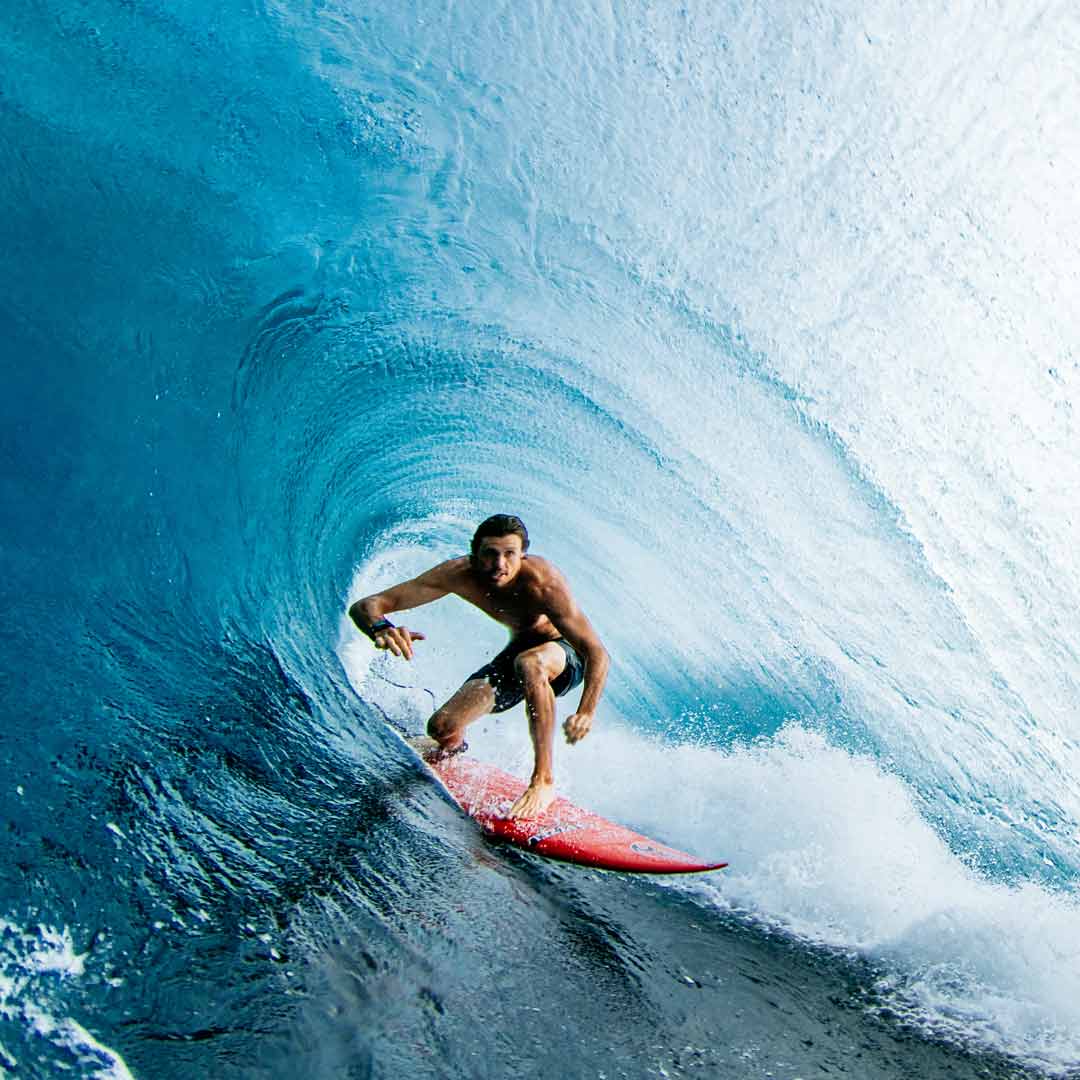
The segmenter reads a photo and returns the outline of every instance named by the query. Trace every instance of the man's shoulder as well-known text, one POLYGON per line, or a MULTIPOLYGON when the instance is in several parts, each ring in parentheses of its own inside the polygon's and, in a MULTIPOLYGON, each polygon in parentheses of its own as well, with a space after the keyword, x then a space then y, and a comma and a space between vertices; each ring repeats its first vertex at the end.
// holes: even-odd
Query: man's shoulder
POLYGON ((568 589, 567 580, 561 571, 551 561, 539 556, 529 555, 522 565, 528 576, 527 580, 530 587, 546 593, 551 590, 559 591, 568 589))
POLYGON ((547 576, 556 569, 552 563, 544 557, 529 553, 522 558, 521 570, 527 574, 531 580, 540 580, 547 576))

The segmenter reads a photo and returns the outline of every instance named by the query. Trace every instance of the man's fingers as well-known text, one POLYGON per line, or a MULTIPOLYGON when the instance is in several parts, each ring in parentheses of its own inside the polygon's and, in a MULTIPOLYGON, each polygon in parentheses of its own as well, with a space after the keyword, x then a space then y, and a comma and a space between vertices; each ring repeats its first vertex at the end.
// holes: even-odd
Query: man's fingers
POLYGON ((581 716, 574 714, 568 718, 564 724, 564 729, 567 742, 571 744, 575 743, 587 735, 591 727, 591 718, 581 716))
POLYGON ((377 648, 381 648, 391 652, 394 656, 411 660, 413 655, 412 640, 424 640, 425 636, 421 633, 415 633, 403 627, 392 627, 376 635, 375 644, 377 648))

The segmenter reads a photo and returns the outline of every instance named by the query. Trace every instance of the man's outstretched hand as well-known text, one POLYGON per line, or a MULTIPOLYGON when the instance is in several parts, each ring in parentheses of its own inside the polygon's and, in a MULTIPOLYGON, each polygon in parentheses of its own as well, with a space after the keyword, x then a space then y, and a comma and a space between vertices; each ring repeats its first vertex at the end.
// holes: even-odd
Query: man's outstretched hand
POLYGON ((592 713, 578 712, 568 717, 563 726, 567 743, 573 744, 579 741, 587 735, 591 729, 593 718, 592 713))
POLYGON ((398 657, 411 660, 413 656, 412 642, 419 640, 425 640, 425 635, 402 626, 392 626, 376 632, 373 640, 376 648, 389 651, 398 657))

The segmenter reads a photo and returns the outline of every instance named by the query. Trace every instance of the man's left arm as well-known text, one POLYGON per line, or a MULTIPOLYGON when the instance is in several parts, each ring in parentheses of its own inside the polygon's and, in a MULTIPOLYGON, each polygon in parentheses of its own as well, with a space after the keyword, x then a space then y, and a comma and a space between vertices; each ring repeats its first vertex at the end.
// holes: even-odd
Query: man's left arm
POLYGON ((591 728, 594 714, 605 684, 609 665, 609 656, 588 619, 573 599, 566 587, 554 589, 549 604, 548 616, 556 627, 585 661, 584 683, 582 694, 577 711, 567 719, 563 726, 568 743, 575 743, 585 736, 591 728))

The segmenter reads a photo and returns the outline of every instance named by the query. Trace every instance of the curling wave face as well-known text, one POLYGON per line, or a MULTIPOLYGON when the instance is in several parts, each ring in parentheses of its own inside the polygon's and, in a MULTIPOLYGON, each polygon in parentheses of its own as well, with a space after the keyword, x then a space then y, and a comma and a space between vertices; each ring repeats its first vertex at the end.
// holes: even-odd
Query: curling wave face
MULTIPOLYGON (((495 509, 522 514, 540 551, 565 571, 615 660, 600 731, 557 763, 569 793, 609 814, 732 860, 730 875, 692 892, 694 903, 874 961, 885 1000, 914 1024, 1052 1068, 1079 1061, 1076 972, 1080 748, 1072 721, 1080 590, 1074 532, 1078 315, 1059 300, 1079 269, 1067 239, 1080 223, 1066 175, 1078 145, 1055 105, 1077 91, 1066 11, 1009 3, 990 20, 973 5, 938 8, 706 4, 573 8, 264 5, 256 16, 196 4, 128 8, 97 0, 72 8, 5 12, 2 150, 11 260, 0 293, 13 364, 5 376, 5 630, 2 673, 12 693, 10 879, 2 894, 11 934, 0 1042, 10 1054, 90 1055, 102 1070, 125 1067, 86 1040, 114 1032, 137 1057, 149 1043, 120 1035, 134 992, 145 1033, 218 1032, 222 1021, 183 978, 201 963, 237 995, 236 957, 249 957, 262 991, 286 984, 332 877, 356 900, 388 855, 377 844, 346 874, 357 805, 424 845, 380 791, 400 764, 378 727, 380 708, 421 716, 499 643, 499 634, 453 603, 423 613, 426 653, 406 674, 371 660, 340 615, 354 596, 464 548, 473 523, 495 509), (84 963, 52 982, 26 978, 34 957, 67 931, 84 963), (124 988, 128 970, 158 975, 160 1000, 124 988)), ((513 767, 527 751, 522 723, 478 730, 482 752, 513 767)), ((410 888, 408 857, 387 893, 410 888)))

